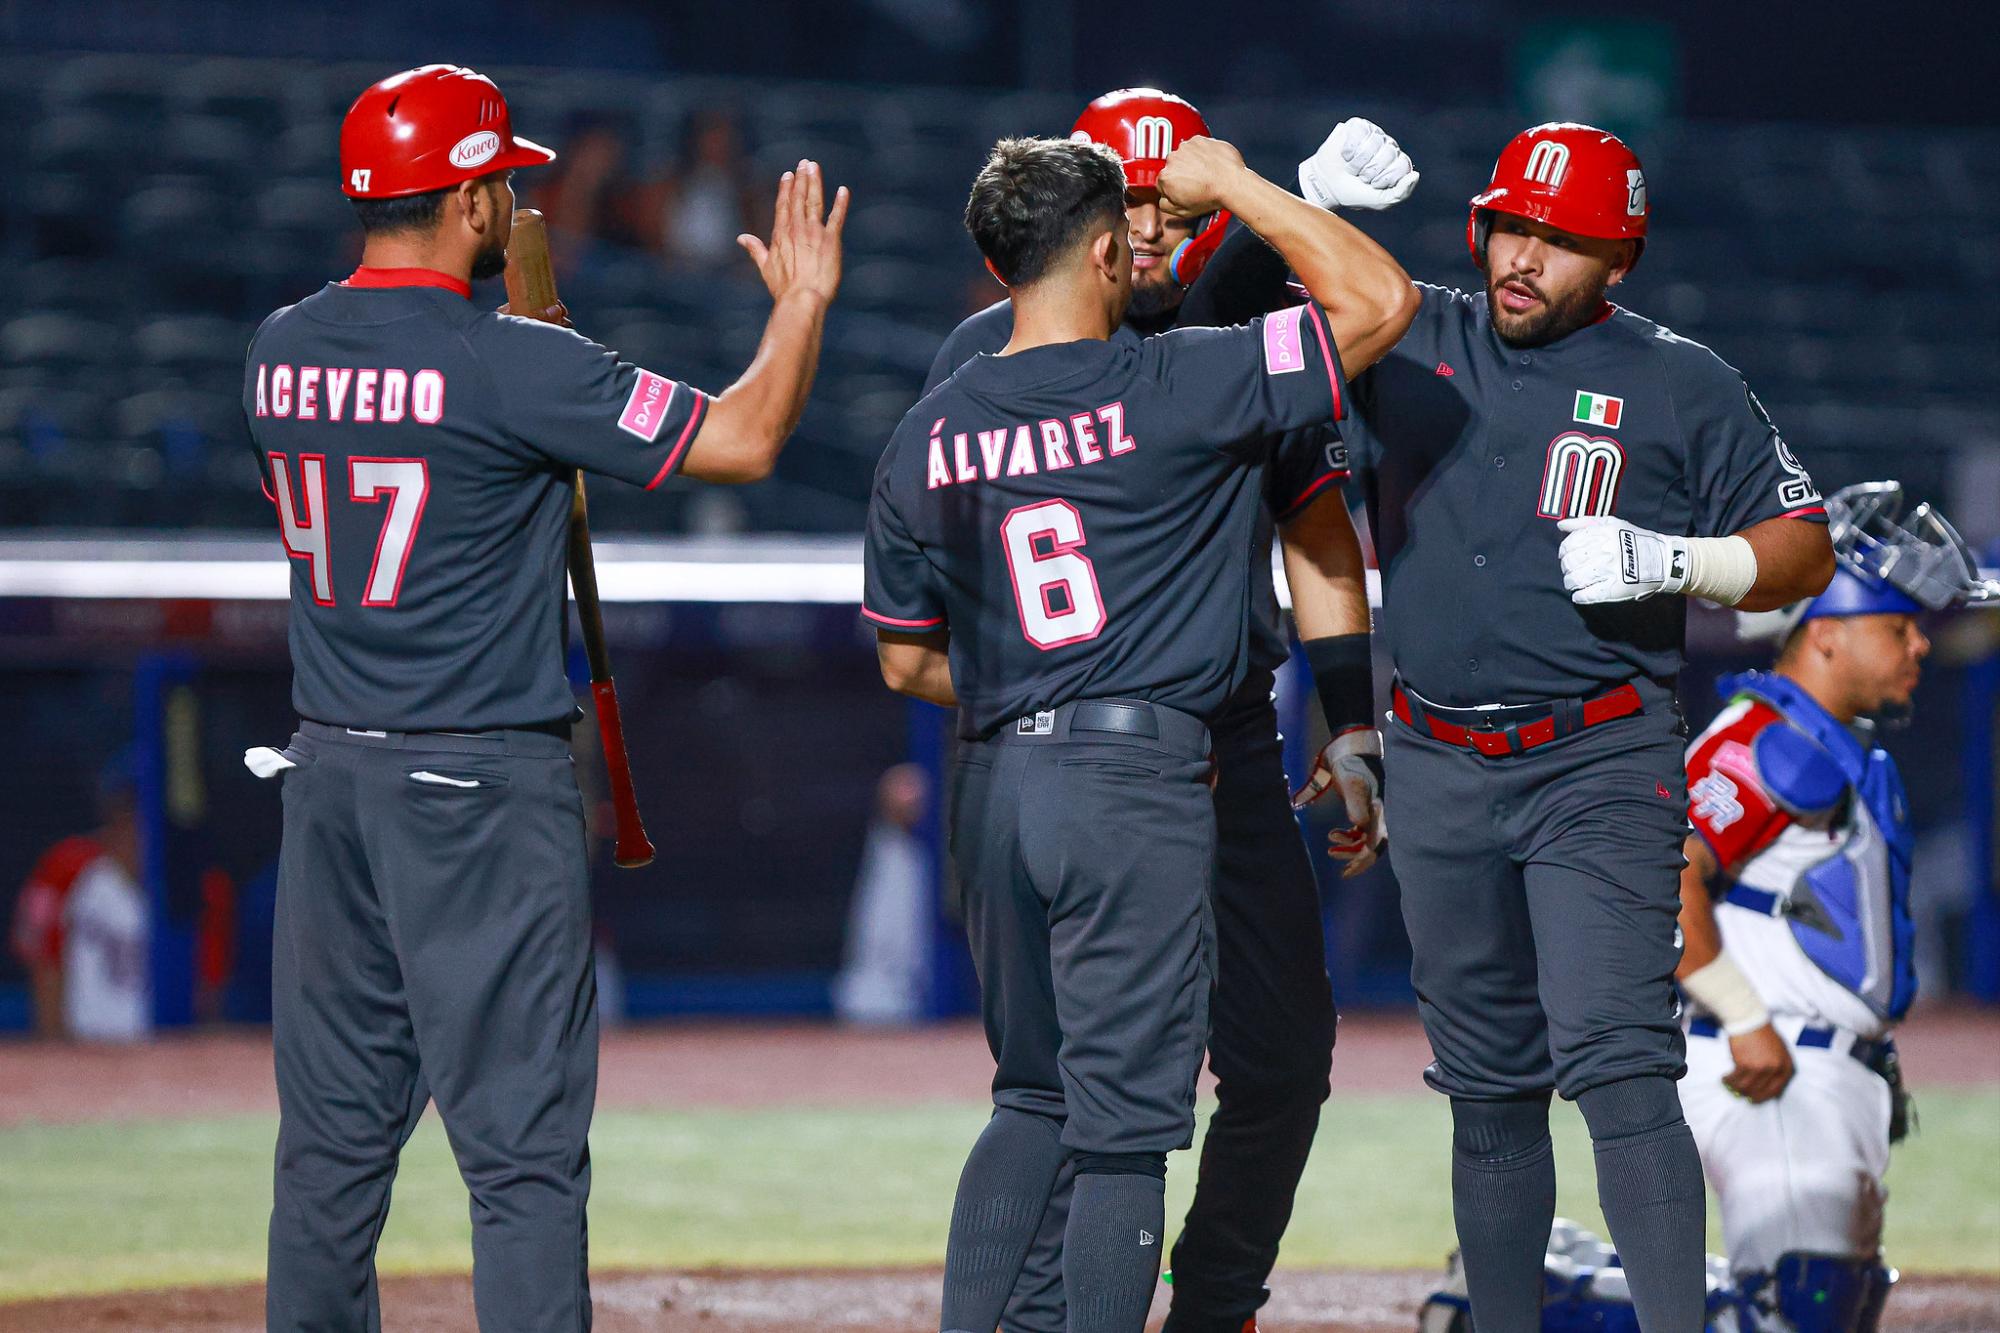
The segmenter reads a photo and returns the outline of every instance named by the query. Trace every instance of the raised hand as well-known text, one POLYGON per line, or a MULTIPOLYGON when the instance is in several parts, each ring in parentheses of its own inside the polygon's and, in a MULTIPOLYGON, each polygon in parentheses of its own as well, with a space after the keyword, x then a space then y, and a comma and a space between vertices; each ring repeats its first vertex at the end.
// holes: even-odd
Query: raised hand
POLYGON ((846 186, 837 189, 830 212, 825 209, 823 175, 818 163, 807 159, 781 177, 774 212, 772 234, 768 243, 750 234, 739 235, 737 241, 751 257, 774 301, 793 294, 807 294, 829 304, 839 288, 842 266, 841 234, 851 197, 846 186))
POLYGON ((1225 197, 1247 172, 1241 153, 1228 142, 1204 137, 1187 139, 1169 154, 1159 174, 1157 184, 1160 205, 1167 214, 1178 217, 1200 217, 1225 206, 1225 197))

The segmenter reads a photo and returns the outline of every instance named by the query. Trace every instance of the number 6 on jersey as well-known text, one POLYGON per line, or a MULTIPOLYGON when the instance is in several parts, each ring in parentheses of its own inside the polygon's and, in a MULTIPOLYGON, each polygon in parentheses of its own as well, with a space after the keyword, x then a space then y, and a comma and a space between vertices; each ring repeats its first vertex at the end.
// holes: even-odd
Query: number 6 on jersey
POLYGON ((1079 551, 1086 541, 1078 511, 1065 500, 1053 499, 1013 509, 1002 522, 1001 532, 1023 633, 1030 643, 1045 651, 1098 637, 1108 620, 1091 561, 1079 551))

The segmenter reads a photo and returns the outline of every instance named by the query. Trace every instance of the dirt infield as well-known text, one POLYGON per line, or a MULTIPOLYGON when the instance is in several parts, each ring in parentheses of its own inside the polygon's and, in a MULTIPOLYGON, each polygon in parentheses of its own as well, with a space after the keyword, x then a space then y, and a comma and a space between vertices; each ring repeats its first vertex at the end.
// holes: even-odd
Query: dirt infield
MULTIPOLYGON (((867 1328, 878 1333, 926 1333, 935 1328, 939 1275, 931 1270, 821 1273, 598 1274, 594 1279, 595 1328, 601 1333, 798 1333, 831 1328, 867 1328)), ((261 1287, 249 1286, 160 1292, 0 1306, 0 1333, 50 1332, 255 1333, 263 1328, 261 1287)), ((1262 1321, 1270 1333, 1414 1333, 1417 1310, 1435 1282, 1434 1274, 1345 1270, 1280 1272, 1262 1321)), ((1891 1299, 1882 1327, 1889 1333, 1990 1333, 2000 1325, 2000 1279, 1932 1277, 1906 1280, 1891 1299)), ((383 1325, 400 1333, 442 1333, 473 1329, 469 1280, 460 1276, 392 1279, 384 1284, 383 1325)), ((1154 1328, 1165 1311, 1165 1291, 1154 1309, 1154 1328)))
MULTIPOLYGON (((992 1065, 977 1026, 957 1024, 911 1031, 869 1032, 806 1024, 778 1025, 712 1024, 635 1027, 612 1032, 604 1038, 599 1104, 604 1109, 866 1104, 981 1100, 990 1082, 992 1065)), ((21 1042, 0 1044, 0 1126, 31 1121, 47 1123, 276 1111, 268 1033, 251 1031, 178 1036, 135 1048, 69 1046, 21 1042)), ((1897 1034, 1907 1076, 1914 1087, 2000 1082, 2000 1012, 1967 1009, 1922 1013, 1897 1034)), ((1429 1049, 1413 1016, 1368 1014, 1342 1018, 1334 1066, 1334 1095, 1419 1091, 1429 1049)))

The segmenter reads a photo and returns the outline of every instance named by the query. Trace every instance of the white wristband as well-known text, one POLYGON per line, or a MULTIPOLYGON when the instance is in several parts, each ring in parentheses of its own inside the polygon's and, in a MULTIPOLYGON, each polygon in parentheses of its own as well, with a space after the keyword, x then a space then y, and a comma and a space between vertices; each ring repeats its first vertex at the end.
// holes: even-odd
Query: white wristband
POLYGON ((1739 1036, 1768 1024, 1771 1020, 1768 1008, 1748 978, 1724 951, 1708 964, 1681 979, 1680 985, 1687 994, 1715 1017, 1728 1036, 1739 1036))
POLYGON ((1726 606, 1735 606, 1750 592, 1756 581, 1758 568, 1755 551, 1742 535, 1718 538, 1688 538, 1681 541, 1686 557, 1686 572, 1679 590, 1685 596, 1698 597, 1726 606))

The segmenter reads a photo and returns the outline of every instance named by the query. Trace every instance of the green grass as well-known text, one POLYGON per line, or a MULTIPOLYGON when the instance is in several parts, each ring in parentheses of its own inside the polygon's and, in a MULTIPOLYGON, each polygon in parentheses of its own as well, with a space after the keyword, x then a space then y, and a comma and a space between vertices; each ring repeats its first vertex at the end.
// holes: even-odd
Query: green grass
MULTIPOLYGON (((592 1255, 599 1267, 881 1265, 939 1263, 950 1194, 964 1152, 985 1117, 979 1106, 601 1114, 593 1134, 592 1255)), ((12 1128, 0 1134, 0 1300, 150 1286, 256 1280, 261 1272, 275 1122, 262 1116, 12 1128)), ((1342 1098, 1328 1108, 1281 1263, 1296 1265, 1435 1266, 1450 1246, 1446 1104, 1434 1095, 1342 1098)), ((1896 1151, 1890 1177, 1890 1258, 1910 1271, 2000 1270, 2000 1088, 1924 1092, 1922 1133, 1896 1151)), ((406 1152, 382 1252, 385 1271, 452 1271, 470 1263, 466 1200, 436 1118, 429 1116, 406 1152)), ((1557 1133, 1562 1212, 1600 1230, 1585 1129, 1572 1107, 1558 1106, 1557 1133)), ((1170 1173, 1169 1216, 1185 1210, 1194 1158, 1179 1154, 1170 1173)))

